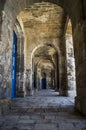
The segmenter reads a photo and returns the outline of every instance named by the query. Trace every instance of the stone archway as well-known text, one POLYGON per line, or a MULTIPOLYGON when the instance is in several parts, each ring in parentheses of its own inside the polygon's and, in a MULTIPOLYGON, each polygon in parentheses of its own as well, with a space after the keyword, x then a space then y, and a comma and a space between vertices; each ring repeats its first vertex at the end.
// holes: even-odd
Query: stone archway
MULTIPOLYGON (((32 65, 31 64, 31 54, 35 47, 40 46, 42 44, 46 45, 47 44, 51 43, 55 44, 52 46, 56 46, 56 48, 58 49, 59 55, 61 50, 61 54, 60 67, 58 68, 62 68, 60 70, 60 86, 62 86, 60 90, 61 94, 60 92, 61 95, 66 95, 67 88, 64 92, 64 90, 67 86, 65 85, 67 84, 66 77, 66 67, 65 60, 66 56, 65 47, 65 43, 63 37, 64 33, 63 33, 64 27, 63 29, 63 23, 64 25, 66 21, 66 15, 62 9, 56 5, 49 3, 44 2, 42 3, 38 3, 34 5, 31 6, 31 9, 32 13, 30 13, 29 9, 30 7, 24 11, 19 14, 18 19, 23 22, 25 29, 26 27, 26 31, 25 33, 27 37, 26 38, 26 42, 25 46, 26 50, 25 59, 25 67, 26 71, 31 70, 32 65), (61 27, 57 28, 56 24, 58 24, 59 22, 58 18, 61 12, 62 12, 61 18, 59 18, 63 20, 62 21, 61 25, 59 23, 59 27, 60 26, 62 25, 62 27, 61 27), (53 15, 53 11, 55 12, 55 16, 57 15, 57 23, 55 22, 55 24, 53 23, 55 20, 54 21, 53 15), (49 24, 49 26, 46 30, 46 25, 48 25, 47 21, 48 19, 52 19, 52 20, 49 24), (48 15, 46 15, 46 13, 45 9, 44 4, 46 5, 47 3, 47 7, 48 15), (62 41, 58 40, 58 38, 61 34, 61 38, 62 36, 62 41), (39 13, 36 13, 40 11, 39 10, 41 11, 41 15, 42 15, 41 17, 39 13), (34 8, 37 8, 37 11, 34 11, 34 8), (49 10, 51 10, 51 16, 49 10), (56 27, 57 29, 57 31, 56 32, 55 25, 56 27), (60 29, 62 28, 62 31, 60 32, 60 29), (43 20, 41 20, 42 18, 43 16, 43 20), (49 34, 49 30, 50 28, 50 32, 49 34), (41 29, 39 27, 40 25, 41 29), (54 30, 54 32, 51 31, 54 30), (30 44, 31 42, 32 46, 30 44), (37 35, 34 34, 36 33, 37 35), (41 9, 42 7, 42 11, 41 9), (28 17, 28 21, 27 19, 28 17), (37 23, 38 21, 38 25, 37 23), (59 31, 60 33, 59 35, 59 31), (64 82, 63 80, 64 78, 64 82), (40 5, 40 8, 39 7, 40 5), (58 16, 57 14, 58 13, 58 16), (57 45, 58 44, 60 45, 57 45)), ((27 79, 31 81, 29 82, 32 82, 31 77, 32 76, 27 77, 27 79)), ((30 83, 30 88, 32 85, 32 83, 30 83)))
POLYGON ((21 25, 17 19, 15 25, 15 31, 16 29, 18 39, 17 48, 17 56, 16 63, 17 61, 16 65, 17 63, 16 68, 16 96, 24 96, 24 91, 23 93, 24 89, 24 41, 25 43, 24 36, 24 32, 21 25))
MULTIPOLYGON (((55 48, 54 44, 42 44, 44 45, 40 45, 34 49, 31 58, 32 56, 32 69, 33 67, 32 71, 32 75, 34 75, 33 71, 34 73, 34 70, 37 76, 37 68, 39 72, 41 72, 41 70, 40 66, 44 67, 41 65, 45 63, 43 62, 51 62, 53 65, 53 69, 51 69, 52 73, 51 71, 51 78, 52 76, 51 81, 52 79, 51 83, 52 82, 51 84, 54 82, 54 86, 51 88, 53 88, 57 91, 60 91, 60 95, 63 90, 61 86, 61 80, 63 80, 59 78, 62 78, 60 74, 62 74, 59 72, 62 72, 61 67, 61 63, 62 65, 63 61, 61 61, 61 57, 60 52, 58 55, 57 53, 59 52, 56 52, 61 50, 59 48, 59 50, 55 48), (46 56, 49 55, 48 52, 48 51, 52 53, 52 58, 46 56), (39 67, 39 68, 37 67, 38 65, 39 67), (54 78, 52 77, 53 75, 54 77, 54 78), (46 53, 43 53, 44 52, 46 53), (47 60, 49 61, 46 61, 47 60)), ((34 80, 33 77, 35 76, 32 76, 32 80, 34 80)), ((40 77, 42 77, 40 73, 39 73, 40 77)), ((49 65, 51 63, 47 64, 48 67, 49 65)), ((67 91, 66 87, 65 90, 66 91, 67 91)), ((51 86, 53 85, 50 85, 50 87, 51 86)), ((50 68, 52 68, 51 66, 50 68)))
POLYGON ((13 45, 12 49, 13 47, 12 52, 12 80, 11 93, 11 97, 13 98, 17 96, 17 97, 20 96, 24 96, 24 91, 23 93, 24 87, 24 34, 21 27, 20 23, 19 23, 17 19, 16 21, 13 34, 13 45))

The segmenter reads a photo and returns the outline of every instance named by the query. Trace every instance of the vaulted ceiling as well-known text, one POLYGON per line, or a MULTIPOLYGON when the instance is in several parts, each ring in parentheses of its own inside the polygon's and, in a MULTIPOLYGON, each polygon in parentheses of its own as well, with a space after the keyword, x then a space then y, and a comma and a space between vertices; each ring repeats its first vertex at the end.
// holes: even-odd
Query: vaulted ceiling
POLYGON ((26 35, 26 45, 27 43, 26 51, 28 56, 26 56, 28 60, 28 58, 34 49, 36 47, 40 44, 41 45, 43 45, 43 47, 41 47, 35 51, 34 56, 34 63, 37 64, 37 62, 41 60, 41 65, 42 63, 45 67, 44 63, 46 64, 46 68, 51 61, 51 65, 53 62, 53 60, 52 59, 54 54, 57 53, 55 49, 51 46, 47 46, 47 42, 49 44, 54 44, 52 43, 59 44, 63 40, 65 32, 65 26, 67 17, 64 11, 61 7, 54 4, 53 4, 46 2, 42 2, 40 3, 36 3, 30 6, 20 13, 17 18, 20 22, 21 23, 23 24, 23 28, 26 35))

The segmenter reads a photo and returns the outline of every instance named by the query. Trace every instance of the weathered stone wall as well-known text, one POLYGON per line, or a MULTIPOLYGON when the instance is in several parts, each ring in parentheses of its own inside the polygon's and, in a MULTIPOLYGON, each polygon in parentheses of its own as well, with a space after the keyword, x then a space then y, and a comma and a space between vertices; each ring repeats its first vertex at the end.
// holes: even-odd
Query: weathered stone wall
POLYGON ((11 66, 12 62, 11 64, 12 60, 12 43, 13 39, 12 41, 13 37, 13 26, 11 22, 7 17, 5 13, 3 11, 2 22, 2 32, 0 46, 0 89, 1 95, 0 97, 4 97, 3 98, 10 96, 11 79, 11 66))
POLYGON ((77 23, 77 27, 76 25, 73 31, 74 41, 74 50, 75 54, 76 70, 76 78, 77 92, 76 103, 75 101, 76 105, 75 103, 77 109, 85 115, 86 115, 86 35, 85 37, 86 31, 86 20, 82 20, 84 21, 79 21, 81 22, 77 23))

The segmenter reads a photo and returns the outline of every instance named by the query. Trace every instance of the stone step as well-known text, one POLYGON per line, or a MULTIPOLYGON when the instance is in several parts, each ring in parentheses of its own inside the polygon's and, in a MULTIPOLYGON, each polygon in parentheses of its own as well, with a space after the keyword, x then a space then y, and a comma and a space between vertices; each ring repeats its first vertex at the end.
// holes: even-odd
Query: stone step
POLYGON ((66 113, 71 112, 73 112, 73 107, 65 108, 67 107, 34 107, 36 108, 32 107, 31 108, 29 107, 13 107, 12 105, 11 109, 12 113, 23 114, 21 113, 25 114, 26 112, 26 114, 33 113, 44 113, 42 112, 47 113, 53 113, 64 112, 68 112, 66 113))

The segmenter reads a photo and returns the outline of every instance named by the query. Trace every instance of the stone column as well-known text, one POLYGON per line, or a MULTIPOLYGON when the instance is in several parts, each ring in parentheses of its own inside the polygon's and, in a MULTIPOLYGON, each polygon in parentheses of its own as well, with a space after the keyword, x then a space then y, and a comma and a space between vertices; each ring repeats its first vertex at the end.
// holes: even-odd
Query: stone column
POLYGON ((76 83, 77 91, 77 95, 75 99, 75 108, 85 115, 86 115, 86 19, 84 22, 84 20, 82 21, 76 25, 76 28, 75 26, 73 30, 74 46, 75 59, 76 75, 76 83))
POLYGON ((37 66, 34 62, 33 60, 32 67, 32 95, 36 93, 35 92, 37 91, 37 66))
POLYGON ((67 65, 66 52, 66 46, 64 41, 63 44, 61 46, 61 51, 59 59, 59 94, 62 96, 68 96, 68 92, 67 79, 67 65))
MULTIPOLYGON (((3 78, 4 71, 4 67, 1 63, 1 59, 2 61, 1 56, 0 58, 0 99, 3 98, 3 80, 4 76, 3 78)), ((2 55, 1 51, 2 47, 1 35, 2 27, 2 14, 0 12, 0 56, 2 55)))
POLYGON ((3 98, 3 75, 4 69, 2 65, 0 63, 0 99, 3 98))
POLYGON ((76 84, 75 71, 75 65, 74 52, 73 42, 72 35, 70 34, 66 34, 66 48, 67 54, 66 52, 67 58, 67 72, 68 86, 68 96, 74 98, 75 98, 76 94, 76 84))
POLYGON ((20 84, 19 86, 20 76, 19 71, 20 59, 20 46, 19 42, 18 44, 19 40, 18 38, 17 45, 17 52, 16 65, 16 96, 18 96, 18 92, 19 88, 20 84))
POLYGON ((55 90, 58 91, 59 89, 59 61, 57 53, 55 56, 55 90))
POLYGON ((41 69, 39 69, 38 65, 37 68, 37 89, 40 90, 41 88, 41 69))
POLYGON ((54 72, 55 71, 51 70, 51 88, 55 89, 54 88, 53 83, 54 76, 54 72))
POLYGON ((0 42, 1 40, 1 33, 2 21, 2 15, 0 13, 0 42))
POLYGON ((31 91, 30 80, 31 70, 29 69, 26 70, 25 83, 25 89, 24 93, 25 91, 25 96, 30 96, 31 95, 31 91))
POLYGON ((23 37, 21 37, 19 42, 21 43, 17 43, 17 73, 16 71, 17 77, 17 85, 16 83, 17 87, 17 96, 21 97, 24 96, 23 88, 24 80, 24 42, 23 44, 24 40, 23 37))

